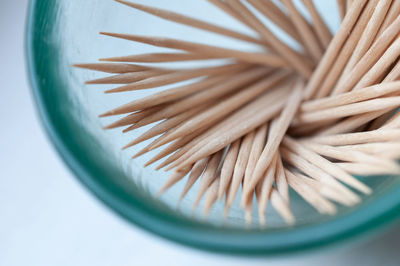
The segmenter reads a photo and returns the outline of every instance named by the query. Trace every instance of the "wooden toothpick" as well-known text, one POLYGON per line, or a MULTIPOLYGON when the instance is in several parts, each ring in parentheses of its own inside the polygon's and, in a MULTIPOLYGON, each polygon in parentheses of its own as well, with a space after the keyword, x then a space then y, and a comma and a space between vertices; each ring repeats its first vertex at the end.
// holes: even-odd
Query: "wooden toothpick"
POLYGON ((362 163, 351 163, 341 162, 339 163, 334 163, 338 166, 349 173, 355 175, 367 176, 374 175, 389 175, 394 173, 391 170, 381 166, 362 163))
POLYGON ((138 65, 131 64, 109 63, 83 63, 81 64, 73 64, 74 67, 98 71, 108 73, 120 74, 127 73, 143 71, 152 69, 149 67, 138 65))
POLYGON ((375 64, 360 80, 355 86, 354 89, 359 89, 373 84, 378 81, 380 81, 379 78, 391 65, 396 60, 399 55, 400 57, 400 38, 397 38, 388 48, 380 58, 375 64))
POLYGON ((281 156, 278 153, 277 162, 277 166, 275 180, 276 188, 277 190, 285 201, 286 201, 287 205, 290 206, 289 189, 287 177, 285 173, 284 168, 282 162, 281 156))
POLYGON ((383 167, 385 167, 389 170, 395 173, 400 171, 400 169, 397 163, 377 156, 371 155, 359 150, 349 149, 349 147, 341 146, 343 147, 332 147, 334 146, 319 144, 305 141, 301 143, 306 147, 315 152, 321 155, 343 161, 358 163, 362 163, 376 165, 383 167))
POLYGON ((282 29, 287 33, 295 40, 300 43, 302 42, 300 35, 295 29, 293 24, 287 15, 278 7, 271 1, 249 0, 248 1, 252 6, 258 10, 266 17, 271 20, 275 24, 282 29))
POLYGON ((192 61, 196 60, 200 60, 221 59, 217 57, 209 56, 203 54, 187 53, 151 53, 149 54, 138 54, 126 56, 103 58, 99 59, 99 61, 116 62, 125 62, 148 63, 152 63, 173 62, 192 61))
POLYGON ((225 216, 227 216, 229 209, 236 197, 239 187, 243 180, 250 153, 253 141, 254 141, 255 133, 256 132, 252 131, 243 138, 241 143, 239 152, 237 160, 235 165, 231 183, 228 196, 227 196, 225 204, 225 216))
POLYGON ((225 158, 224 161, 222 168, 221 167, 220 185, 218 189, 218 198, 221 202, 225 193, 227 193, 227 190, 232 178, 238 155, 241 141, 242 140, 238 139, 230 145, 229 149, 225 158))
POLYGON ((143 11, 161 18, 172 21, 182 24, 201 29, 233 38, 257 44, 264 44, 262 41, 252 37, 220 26, 203 21, 190 17, 170 11, 143 5, 126 1, 120 0, 116 0, 116 1, 139 10, 143 11))
MULTIPOLYGON (((253 26, 246 20, 240 12, 237 12, 230 7, 226 2, 219 0, 206 0, 236 20, 240 22, 244 25, 245 25, 250 29, 254 30, 253 26)), ((265 43, 266 46, 269 46, 267 45, 269 44, 265 43)))
POLYGON ((336 207, 330 202, 323 197, 309 185, 305 182, 300 179, 295 175, 291 172, 285 168, 285 174, 287 177, 290 186, 303 198, 308 202, 316 209, 321 213, 328 214, 332 215, 336 213, 336 207))
POLYGON ((257 129, 255 133, 255 136, 251 149, 248 162, 245 173, 244 183, 243 186, 246 187, 251 178, 253 171, 258 160, 263 150, 267 138, 268 124, 264 124, 257 129))
POLYGON ((129 73, 125 73, 107 77, 86 81, 85 84, 126 84, 140 81, 144 80, 148 78, 154 77, 170 73, 174 72, 173 71, 165 70, 149 70, 145 71, 141 71, 129 73))
POLYGON ((389 109, 379 111, 367 113, 350 117, 345 119, 338 123, 333 125, 333 126, 326 128, 320 131, 316 134, 322 136, 339 134, 352 132, 361 126, 382 115, 389 111, 389 109))
POLYGON ((331 120, 339 118, 346 117, 369 112, 378 111, 389 109, 394 109, 400 105, 400 96, 396 96, 394 97, 387 97, 369 100, 364 101, 331 108, 304 113, 301 113, 297 118, 296 123, 302 124, 311 123, 321 121, 331 120))
POLYGON ((368 70, 375 64, 399 33, 400 31, 400 17, 398 17, 381 35, 373 44, 364 55, 351 71, 342 76, 339 80, 334 89, 332 94, 334 95, 349 91, 354 87, 368 70))
POLYGON ((376 39, 388 28, 390 24, 392 24, 395 19, 397 18, 400 13, 400 5, 399 1, 397 1, 393 0, 389 10, 387 13, 383 23, 382 24, 376 36, 376 39))
POLYGON ((191 167, 187 167, 181 171, 175 171, 166 182, 162 188, 158 191, 157 196, 161 196, 164 192, 176 183, 185 177, 187 173, 191 170, 191 167))
POLYGON ((371 17, 373 13, 376 3, 380 0, 370 0, 367 4, 351 32, 348 38, 344 44, 338 56, 330 70, 325 77, 322 83, 315 94, 315 97, 318 98, 324 97, 330 94, 341 74, 346 73, 348 66, 348 61, 352 54, 360 39, 364 29, 371 17))
POLYGON ((323 50, 320 45, 316 35, 315 35, 310 26, 291 0, 280 0, 286 7, 289 13, 289 16, 292 21, 294 26, 298 31, 307 50, 314 59, 318 62, 321 58, 323 54, 323 50))
POLYGON ((206 167, 209 160, 209 157, 206 157, 202 159, 195 163, 192 169, 186 184, 180 196, 179 201, 180 203, 190 189, 202 174, 203 174, 204 170, 206 167))
POLYGON ((355 202, 350 202, 346 200, 347 199, 343 197, 341 192, 331 186, 325 184, 317 180, 311 178, 297 171, 293 171, 292 173, 299 179, 301 179, 299 181, 303 182, 310 186, 319 193, 325 198, 336 202, 345 206, 353 206, 355 202))
POLYGON ((346 0, 337 0, 338 10, 339 8, 339 13, 341 20, 343 20, 345 16, 346 12, 346 0))
POLYGON ((319 110, 337 106, 342 106, 348 104, 365 101, 395 92, 400 92, 400 82, 392 82, 379 84, 364 88, 358 90, 340 94, 333 96, 316 99, 304 102, 301 104, 300 109, 303 112, 307 112, 319 110))
POLYGON ((355 0, 353 4, 351 9, 347 12, 345 17, 338 31, 330 43, 323 57, 314 72, 305 88, 305 98, 310 99, 315 93, 335 59, 347 37, 349 32, 352 28, 356 22, 358 17, 367 1, 365 0, 355 0))
POLYGON ((243 14, 247 18, 249 23, 253 26, 264 40, 268 42, 272 49, 278 53, 282 58, 286 59, 286 62, 290 63, 300 74, 307 78, 311 76, 311 69, 305 62, 299 54, 281 41, 252 13, 238 0, 231 0, 226 3, 233 9, 243 14))
POLYGON ((341 193, 343 199, 347 201, 350 204, 355 204, 360 202, 359 196, 345 186, 336 179, 327 173, 319 167, 315 165, 303 158, 299 155, 295 153, 290 151, 286 147, 281 147, 280 151, 283 158, 286 162, 295 167, 312 178, 335 189, 341 193))
POLYGON ((261 53, 247 52, 214 46, 203 44, 167 38, 151 37, 136 35, 101 32, 101 34, 109 36, 128 40, 137 42, 144 43, 155 46, 181 50, 193 53, 199 53, 207 55, 216 57, 231 58, 235 59, 239 61, 250 63, 260 64, 268 66, 281 67, 287 67, 287 62, 277 55, 269 53, 261 53))
POLYGON ((274 188, 271 192, 271 198, 270 198, 272 206, 275 208, 285 221, 288 225, 292 225, 295 223, 295 219, 288 205, 287 205, 285 200, 280 196, 279 192, 275 189, 274 188))
POLYGON ((323 168, 327 173, 347 184, 362 192, 369 195, 372 191, 369 187, 355 178, 336 166, 328 160, 306 148, 306 147, 287 136, 283 140, 282 144, 286 147, 292 150, 295 150, 299 155, 304 157, 308 161, 313 164, 323 168))
POLYGON ((260 198, 258 202, 258 212, 260 223, 263 226, 267 225, 266 224, 265 214, 268 203, 269 198, 270 200, 270 195, 273 188, 273 184, 275 179, 275 175, 277 164, 277 154, 276 154, 273 159, 264 176, 262 180, 261 187, 260 198))
POLYGON ((333 135, 311 137, 310 140, 323 144, 339 146, 340 145, 346 145, 367 143, 371 142, 392 141, 400 139, 400 129, 387 129, 383 130, 375 130, 363 132, 349 133, 333 135))
POLYGON ((313 23, 314 28, 319 40, 325 50, 327 48, 329 44, 333 37, 323 18, 322 18, 320 14, 316 8, 312 0, 302 0, 303 3, 311 16, 313 23))
MULTIPOLYGON (((178 155, 183 148, 181 148, 186 146, 192 139, 196 137, 199 133, 196 132, 185 137, 177 140, 170 144, 163 150, 157 154, 155 156, 145 163, 145 167, 157 161, 174 152, 178 151, 172 155, 166 160, 163 163, 156 167, 156 171, 160 169, 171 162, 175 160, 175 157, 179 158, 178 155)), ((154 143, 150 144, 149 151, 152 150, 153 144, 154 143)))
POLYGON ((216 201, 217 199, 218 188, 220 184, 220 176, 217 176, 209 187, 207 191, 205 196, 205 200, 203 212, 203 215, 206 216, 208 215, 211 209, 211 208, 216 201))
MULTIPOLYGON (((155 106, 147 109, 145 110, 141 110, 137 112, 132 113, 104 127, 104 129, 109 129, 130 125, 136 123, 142 119, 150 115, 159 111, 165 107, 165 105, 158 105, 160 106, 155 106)), ((102 115, 98 116, 102 118, 102 115)))
POLYGON ((193 209, 196 209, 202 197, 211 183, 218 177, 219 173, 219 169, 218 169, 220 164, 222 155, 222 151, 219 151, 212 156, 211 156, 210 160, 204 173, 201 178, 199 186, 195 200, 193 204, 193 209))
POLYGON ((303 95, 303 81, 299 79, 296 82, 295 87, 292 92, 288 100, 286 105, 281 114, 277 122, 277 124, 274 128, 274 132, 271 132, 271 139, 267 143, 258 161, 254 170, 253 175, 249 184, 246 190, 244 190, 242 200, 242 206, 244 206, 250 191, 255 189, 255 187, 260 180, 264 174, 269 165, 272 160, 273 156, 277 150, 282 139, 289 125, 297 110, 303 95))
POLYGON ((375 7, 374 12, 370 18, 355 49, 347 63, 345 73, 347 69, 352 69, 354 65, 358 62, 371 46, 380 27, 393 0, 384 0, 382 1, 377 1, 375 7))

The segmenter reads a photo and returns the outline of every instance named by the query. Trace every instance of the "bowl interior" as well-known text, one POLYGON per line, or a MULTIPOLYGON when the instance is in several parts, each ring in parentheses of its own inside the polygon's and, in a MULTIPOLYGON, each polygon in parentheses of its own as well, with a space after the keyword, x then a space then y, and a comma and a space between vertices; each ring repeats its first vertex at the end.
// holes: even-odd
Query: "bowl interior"
MULTIPOLYGON (((244 229, 243 213, 236 201, 226 221, 222 220, 222 203, 217 203, 213 208, 209 217, 203 221, 199 211, 192 215, 192 205, 196 192, 196 184, 177 208, 176 204, 185 182, 180 182, 158 199, 154 196, 170 174, 163 171, 155 171, 153 167, 145 168, 141 165, 155 153, 152 153, 131 161, 131 156, 148 142, 143 143, 125 151, 119 149, 149 127, 124 134, 119 130, 104 131, 102 127, 116 118, 98 119, 98 115, 119 105, 169 87, 114 94, 103 94, 112 86, 84 85, 84 81, 104 76, 103 74, 72 68, 73 63, 97 62, 97 58, 163 51, 163 49, 98 35, 102 31, 171 37, 216 45, 222 44, 237 49, 256 50, 260 48, 237 41, 163 20, 111 1, 94 0, 84 1, 72 0, 50 1, 33 1, 28 28, 28 45, 29 61, 36 99, 50 135, 63 157, 84 183, 98 196, 118 212, 133 222, 167 237, 201 247, 228 251, 263 252, 273 252, 316 246, 318 241, 322 243, 345 237, 374 226, 397 213, 394 209, 400 200, 394 193, 399 190, 400 178, 391 176, 362 177, 363 181, 375 190, 372 196, 365 197, 361 204, 352 208, 339 207, 339 213, 333 217, 321 215, 292 192, 292 207, 298 223, 293 227, 288 227, 272 208, 267 210, 267 228, 262 230, 257 227, 258 218, 254 209, 253 226, 244 229)), ((150 0, 139 2, 176 11, 245 32, 254 34, 205 1, 163 1, 150 0)), ((336 9, 336 0, 324 1, 315 1, 333 32, 340 25, 336 9)), ((175 63, 176 67, 199 65, 199 63, 175 63)), ((288 37, 275 29, 281 37, 292 45, 288 37)), ((217 60, 206 64, 219 64, 217 60)))

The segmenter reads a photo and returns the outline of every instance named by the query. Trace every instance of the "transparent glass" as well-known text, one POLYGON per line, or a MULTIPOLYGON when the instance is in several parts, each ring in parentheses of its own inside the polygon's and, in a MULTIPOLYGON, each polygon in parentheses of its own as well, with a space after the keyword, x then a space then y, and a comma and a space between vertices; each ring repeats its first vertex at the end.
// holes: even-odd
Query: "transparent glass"
MULTIPOLYGON (((169 176, 163 171, 156 171, 152 168, 142 168, 143 164, 152 154, 130 161, 130 156, 145 144, 123 152, 119 148, 141 133, 146 128, 123 135, 120 130, 104 131, 101 126, 112 120, 100 119, 96 115, 135 98, 152 93, 157 89, 108 95, 102 92, 110 86, 84 86, 84 81, 102 76, 102 74, 71 68, 73 63, 94 62, 100 57, 106 57, 158 51, 161 49, 99 35, 98 31, 103 31, 168 36, 218 45, 223 42, 225 46, 241 49, 256 49, 248 45, 212 34, 162 20, 111 1, 93 0, 82 1, 76 0, 43 0, 31 2, 28 16, 26 45, 29 73, 35 99, 46 130, 62 157, 76 175, 96 196, 129 221, 164 237, 183 243, 209 250, 241 254, 274 254, 304 250, 323 246, 361 234, 397 218, 400 212, 400 178, 391 176, 361 177, 375 192, 361 203, 353 208, 340 207, 338 214, 332 217, 319 214, 292 192, 292 207, 298 222, 294 227, 287 226, 273 210, 268 210, 267 229, 259 229, 256 224, 258 217, 254 217, 255 224, 247 229, 244 225, 243 214, 236 202, 231 211, 227 221, 223 221, 221 213, 222 205, 218 204, 214 207, 209 218, 204 221, 198 213, 192 216, 191 206, 196 190, 195 186, 177 209, 176 203, 185 181, 175 186, 158 200, 154 195, 169 176)), ((145 3, 190 15, 246 32, 246 29, 204 1, 160 1, 152 0, 145 3)), ((333 31, 339 24, 334 0, 326 1, 315 1, 333 31)))

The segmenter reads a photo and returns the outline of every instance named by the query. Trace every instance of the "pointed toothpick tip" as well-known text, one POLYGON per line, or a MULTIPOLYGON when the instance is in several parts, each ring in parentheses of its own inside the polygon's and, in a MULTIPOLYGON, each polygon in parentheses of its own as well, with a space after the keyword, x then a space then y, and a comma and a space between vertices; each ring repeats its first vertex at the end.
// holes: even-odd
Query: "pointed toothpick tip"
POLYGON ((114 129, 118 126, 116 126, 113 124, 108 124, 110 125, 103 126, 102 129, 105 130, 114 129))
POLYGON ((125 150, 129 148, 130 147, 134 146, 134 144, 129 143, 127 144, 121 148, 121 150, 125 150))
POLYGON ((115 1, 128 6, 134 8, 141 10, 141 7, 146 7, 139 4, 132 2, 121 0, 115 0, 115 1))
MULTIPOLYGON (((144 166, 145 167, 147 167, 154 163, 155 162, 149 161, 145 163, 144 166)), ((156 168, 156 170, 157 170, 157 169, 156 168)))
POLYGON ((248 191, 244 190, 242 192, 241 202, 240 200, 240 206, 241 208, 245 208, 245 207, 247 204, 248 200, 248 196, 246 195, 250 194, 246 192, 248 191))
MULTIPOLYGON (((168 167, 163 170, 166 171, 166 172, 173 169, 174 167, 175 166, 172 165, 168 166, 168 167)), ((176 169, 179 170, 179 168, 176 169)))
POLYGON ((158 170, 162 169, 164 166, 161 164, 159 165, 154 169, 158 170))
POLYGON ((99 118, 108 117, 113 115, 113 112, 111 111, 107 111, 109 112, 106 112, 102 114, 98 115, 99 118))
POLYGON ((146 148, 145 148, 141 150, 132 156, 131 159, 134 159, 148 152, 149 150, 146 148))
POLYGON ((165 142, 165 139, 161 139, 157 141, 149 148, 152 150, 162 146, 166 144, 167 143, 169 142, 165 142))
POLYGON ((159 170, 169 164, 166 163, 168 159, 165 161, 164 161, 158 165, 158 166, 154 169, 159 170))
POLYGON ((126 133, 133 130, 133 128, 134 130, 133 125, 130 126, 122 130, 122 133, 126 133))
POLYGON ((130 158, 133 159, 134 159, 140 156, 141 155, 137 153, 135 154, 130 158))
POLYGON ((97 67, 98 65, 98 63, 75 63, 77 64, 73 64, 70 66, 78 68, 91 70, 95 70, 97 71, 96 65, 97 67))
POLYGON ((88 69, 89 64, 81 63, 77 63, 79 64, 72 64, 72 67, 83 68, 84 69, 88 69))
POLYGON ((105 94, 109 94, 118 92, 120 92, 115 89, 111 89, 109 90, 104 91, 105 94))
POLYGON ((223 200, 223 196, 224 194, 223 193, 219 193, 218 196, 218 201, 222 202, 221 201, 223 200))
POLYGON ((223 216, 225 220, 227 217, 228 217, 230 209, 230 206, 229 205, 225 205, 224 213, 223 216))
MULTIPOLYGON (((146 167, 156 162, 162 158, 163 157, 159 158, 156 157, 157 155, 156 156, 147 161, 144 165, 146 167)), ((160 170, 158 169, 156 168, 156 170, 160 170)), ((149 150, 150 152, 150 149, 149 150)))
POLYGON ((124 0, 113 0, 119 3, 127 5, 130 4, 135 4, 124 0))
POLYGON ((150 145, 149 150, 153 150, 162 146, 161 144, 160 146, 158 141, 156 141, 150 145))

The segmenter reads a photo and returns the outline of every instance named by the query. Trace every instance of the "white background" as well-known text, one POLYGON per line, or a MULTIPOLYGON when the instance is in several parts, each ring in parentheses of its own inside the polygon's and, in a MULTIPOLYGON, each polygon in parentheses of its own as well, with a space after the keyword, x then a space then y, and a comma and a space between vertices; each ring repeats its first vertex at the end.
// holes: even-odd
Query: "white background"
POLYGON ((83 187, 79 184, 62 162, 49 142, 41 127, 33 105, 25 73, 23 43, 23 37, 27 0, 0 0, 0 85, 0 265, 5 266, 22 265, 72 265, 77 266, 86 265, 186 265, 316 265, 399 265, 400 225, 395 226, 389 231, 365 242, 354 244, 350 247, 343 245, 333 250, 298 256, 275 258, 240 258, 207 253, 178 245, 150 234, 125 222, 100 203, 83 187))

